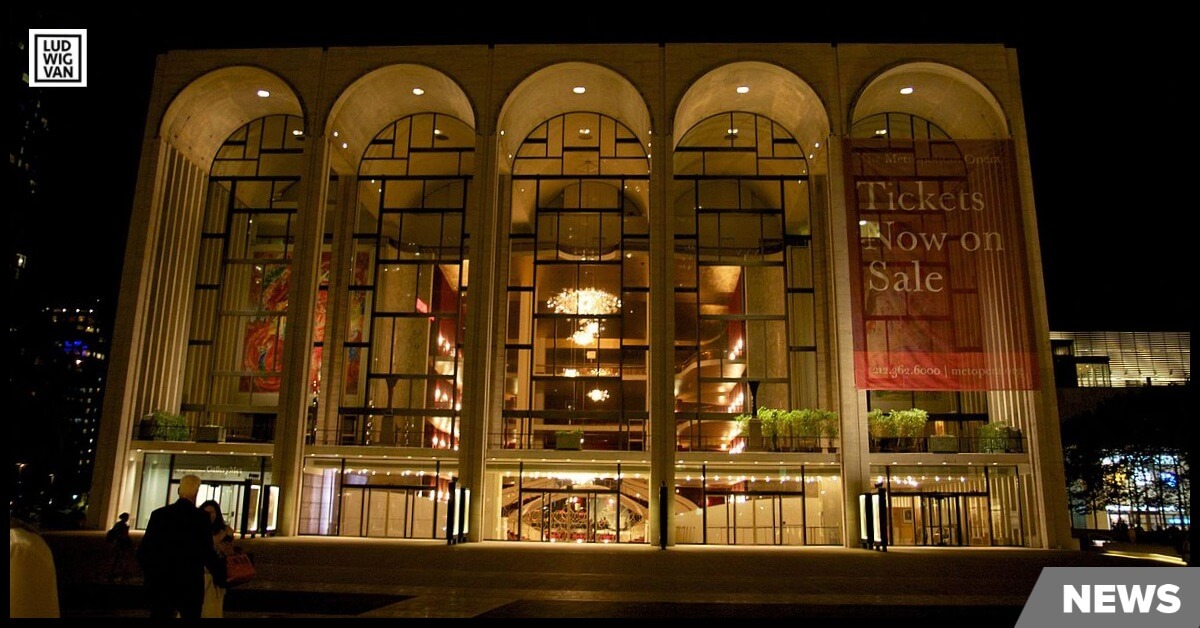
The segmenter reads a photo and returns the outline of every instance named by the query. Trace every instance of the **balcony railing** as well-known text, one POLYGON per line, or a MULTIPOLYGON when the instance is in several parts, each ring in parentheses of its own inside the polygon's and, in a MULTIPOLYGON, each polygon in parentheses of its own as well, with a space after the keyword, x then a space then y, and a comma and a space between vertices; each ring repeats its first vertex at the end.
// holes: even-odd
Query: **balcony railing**
POLYGON ((970 437, 947 435, 935 435, 915 437, 870 437, 870 452, 875 453, 1024 453, 1024 437, 1017 435, 998 437, 970 437))
POLYGON ((274 422, 260 422, 256 424, 231 427, 216 425, 172 425, 168 426, 143 424, 135 426, 135 439, 146 441, 188 442, 201 443, 272 443, 274 438, 274 422))
POLYGON ((722 437, 709 437, 697 435, 677 436, 676 446, 678 451, 691 451, 741 453, 745 451, 787 453, 837 453, 840 442, 838 438, 824 437, 804 437, 779 435, 775 437, 764 437, 753 439, 741 436, 730 439, 722 437))

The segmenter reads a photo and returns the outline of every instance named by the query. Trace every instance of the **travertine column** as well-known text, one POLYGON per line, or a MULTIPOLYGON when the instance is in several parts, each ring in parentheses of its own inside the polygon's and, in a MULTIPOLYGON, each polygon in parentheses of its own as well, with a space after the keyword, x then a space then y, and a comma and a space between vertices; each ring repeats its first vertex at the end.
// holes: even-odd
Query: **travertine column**
POLYGON ((320 266, 329 173, 329 142, 323 133, 307 139, 304 151, 304 169, 301 176, 295 240, 288 294, 287 330, 284 343, 284 362, 275 431, 272 483, 280 488, 277 534, 283 536, 297 535, 305 430, 309 400, 309 372, 314 320, 320 276, 320 266))

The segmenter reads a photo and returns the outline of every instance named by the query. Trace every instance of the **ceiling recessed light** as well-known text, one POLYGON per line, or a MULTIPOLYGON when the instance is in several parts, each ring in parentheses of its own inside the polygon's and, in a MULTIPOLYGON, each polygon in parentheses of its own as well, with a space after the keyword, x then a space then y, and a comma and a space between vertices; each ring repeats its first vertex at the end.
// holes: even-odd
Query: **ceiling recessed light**
POLYGON ((333 137, 335 138, 339 137, 339 132, 335 130, 334 132, 333 130, 333 137))
POLYGON ((814 148, 819 148, 820 146, 820 142, 816 142, 814 145, 814 148))
POLYGON ((348 143, 344 142, 343 142, 341 146, 342 146, 343 150, 344 149, 348 148, 348 143))
POLYGON ((419 87, 415 87, 412 89, 412 93, 417 96, 420 96, 424 94, 425 92, 426 91, 419 87))
POLYGON ((500 133, 501 136, 503 136, 505 135, 505 131, 503 130, 501 130, 500 133))
POLYGON ((576 94, 583 94, 586 92, 586 88, 582 86, 576 86, 571 90, 576 94))
POLYGON ((914 88, 910 86, 906 86, 904 87, 903 87, 899 90, 901 94, 906 95, 912 94, 914 92, 914 88))
POLYGON ((264 89, 260 89, 256 92, 258 96, 262 98, 266 98, 270 96, 270 92, 264 89))
POLYGON ((749 92, 750 88, 747 86, 738 86, 735 91, 739 94, 745 94, 749 92))

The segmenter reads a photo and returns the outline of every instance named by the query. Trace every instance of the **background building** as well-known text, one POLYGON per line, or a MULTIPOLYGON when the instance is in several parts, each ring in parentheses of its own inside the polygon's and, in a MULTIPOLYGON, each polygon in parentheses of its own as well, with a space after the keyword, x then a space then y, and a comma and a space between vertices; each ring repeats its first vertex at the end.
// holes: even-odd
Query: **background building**
POLYGON ((1063 546, 1070 536, 1016 54, 1000 45, 627 44, 455 46, 170 52, 159 58, 127 248, 100 452, 90 515, 97 523, 128 509, 141 526, 183 473, 198 473, 244 531, 430 539, 443 536, 451 483, 473 492, 466 510, 470 539, 659 543, 661 513, 668 543, 858 545, 859 496, 880 488, 890 492, 889 528, 898 544, 1063 546))
POLYGON ((1190 467, 1196 440, 1195 429, 1184 419, 1192 408, 1190 378, 1190 332, 1051 332, 1073 523, 1076 529, 1109 529, 1115 525, 1140 528, 1147 533, 1140 540, 1175 541, 1155 532, 1175 528, 1188 531, 1191 523, 1190 467))

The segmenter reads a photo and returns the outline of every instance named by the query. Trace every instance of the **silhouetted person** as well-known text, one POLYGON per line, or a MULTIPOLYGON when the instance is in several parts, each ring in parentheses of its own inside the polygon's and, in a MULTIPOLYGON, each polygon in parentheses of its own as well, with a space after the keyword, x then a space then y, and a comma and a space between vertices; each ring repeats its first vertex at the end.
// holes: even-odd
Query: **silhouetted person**
POLYGON ((209 517, 195 505, 201 479, 194 475, 186 475, 181 479, 178 489, 179 499, 170 505, 158 508, 152 512, 137 553, 144 573, 152 618, 172 618, 177 616, 187 619, 200 618, 203 603, 205 582, 205 567, 214 556, 209 517))
POLYGON ((108 581, 113 582, 119 579, 123 581, 128 578, 130 570, 130 563, 132 559, 132 541, 129 534, 130 527, 128 521, 130 515, 126 512, 120 514, 118 521, 109 530, 106 536, 107 542, 113 546, 114 553, 108 581))

